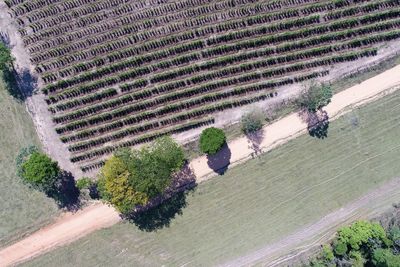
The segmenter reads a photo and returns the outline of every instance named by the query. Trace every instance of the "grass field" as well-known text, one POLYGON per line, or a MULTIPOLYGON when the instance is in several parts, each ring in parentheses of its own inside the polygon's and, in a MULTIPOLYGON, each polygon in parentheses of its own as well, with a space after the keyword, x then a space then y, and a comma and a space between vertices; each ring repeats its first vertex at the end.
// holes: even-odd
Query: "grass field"
POLYGON ((154 232, 141 232, 134 224, 122 223, 111 228, 99 231, 68 246, 60 248, 24 265, 27 266, 160 266, 164 264, 168 266, 178 266, 186 263, 190 266, 208 266, 230 260, 261 247, 282 237, 302 226, 313 221, 355 199, 386 181, 399 175, 400 171, 400 126, 400 91, 368 105, 355 110, 330 124, 328 138, 321 140, 306 136, 298 138, 281 147, 232 169, 223 176, 212 179, 198 186, 196 190, 186 197, 187 204, 181 215, 176 215, 169 226, 154 232))
POLYGON ((28 188, 19 181, 15 174, 16 173, 14 160, 20 148, 32 144, 38 145, 39 143, 32 121, 25 109, 24 105, 14 100, 4 88, 3 81, 0 80, 0 163, 0 246, 9 243, 11 240, 18 239, 22 234, 34 231, 42 225, 50 220, 51 217, 57 213, 57 208, 53 200, 46 198, 43 194, 28 188))

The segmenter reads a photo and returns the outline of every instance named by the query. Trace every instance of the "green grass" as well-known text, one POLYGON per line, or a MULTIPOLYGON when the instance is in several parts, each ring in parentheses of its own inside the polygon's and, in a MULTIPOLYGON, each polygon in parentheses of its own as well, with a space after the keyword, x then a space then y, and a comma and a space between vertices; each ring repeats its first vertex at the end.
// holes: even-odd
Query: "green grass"
POLYGON ((15 174, 16 173, 14 160, 20 148, 33 144, 39 146, 39 142, 31 119, 25 108, 24 104, 18 102, 5 90, 3 81, 0 80, 0 185, 0 247, 21 237, 21 235, 29 233, 36 230, 41 226, 49 221, 57 212, 57 208, 53 200, 48 198, 43 194, 30 189, 25 185, 21 183, 19 179, 15 174))
POLYGON ((304 135, 272 151, 232 169, 223 176, 214 178, 199 185, 195 191, 187 196, 187 204, 181 215, 176 215, 169 226, 154 232, 142 232, 133 224, 121 223, 108 229, 98 231, 70 245, 58 249, 25 264, 25 266, 162 266, 180 266, 188 262, 188 266, 209 266, 224 262, 253 251, 270 243, 307 224, 312 222, 352 201, 381 184, 399 175, 400 171, 400 91, 363 107, 358 108, 330 124, 328 138, 321 140, 304 135))

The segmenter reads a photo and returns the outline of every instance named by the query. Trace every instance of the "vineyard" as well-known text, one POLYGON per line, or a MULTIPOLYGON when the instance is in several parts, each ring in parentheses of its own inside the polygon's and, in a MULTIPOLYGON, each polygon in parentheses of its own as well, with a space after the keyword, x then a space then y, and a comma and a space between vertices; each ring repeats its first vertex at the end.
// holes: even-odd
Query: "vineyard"
POLYGON ((5 0, 10 12, 17 22, 24 43, 31 56, 31 60, 44 83, 42 90, 56 126, 55 130, 71 152, 71 160, 85 172, 100 167, 104 158, 118 148, 133 146, 153 140, 161 135, 177 133, 214 123, 214 113, 264 100, 276 95, 280 87, 327 75, 330 66, 376 55, 380 44, 400 38, 400 0, 182 0, 178 1, 158 0, 133 1, 129 0, 5 0))

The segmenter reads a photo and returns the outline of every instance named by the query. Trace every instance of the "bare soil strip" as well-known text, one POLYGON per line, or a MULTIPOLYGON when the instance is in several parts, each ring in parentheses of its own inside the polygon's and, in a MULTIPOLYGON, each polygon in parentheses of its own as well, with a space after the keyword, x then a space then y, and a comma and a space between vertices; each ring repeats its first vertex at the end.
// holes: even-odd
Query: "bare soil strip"
MULTIPOLYGON (((115 210, 103 204, 97 203, 74 214, 63 215, 55 224, 48 226, 28 237, 0 251, 0 266, 12 265, 44 253, 50 250, 76 240, 83 236, 101 228, 108 227, 118 222, 120 218, 115 210)), ((356 211, 366 206, 370 201, 378 197, 383 199, 394 196, 390 193, 393 188, 400 189, 400 182, 396 180, 366 196, 364 200, 360 200, 338 211, 332 215, 327 216, 319 222, 300 231, 275 244, 262 249, 252 254, 239 259, 228 265, 236 265, 253 263, 272 255, 281 255, 287 252, 287 248, 298 246, 298 241, 310 239, 323 230, 338 224, 351 217, 356 211)), ((354 86, 335 95, 326 109, 331 120, 335 119, 357 106, 374 100, 390 92, 400 88, 400 65, 399 65, 358 85, 354 86)), ((304 133, 307 125, 294 113, 264 128, 264 137, 260 144, 260 148, 262 152, 270 150, 304 133)), ((241 137, 228 144, 231 154, 230 167, 249 159, 254 155, 254 149, 249 145, 246 137, 241 137)), ((197 178, 198 183, 215 176, 215 172, 208 166, 206 157, 202 156, 192 161, 190 165, 197 178)))

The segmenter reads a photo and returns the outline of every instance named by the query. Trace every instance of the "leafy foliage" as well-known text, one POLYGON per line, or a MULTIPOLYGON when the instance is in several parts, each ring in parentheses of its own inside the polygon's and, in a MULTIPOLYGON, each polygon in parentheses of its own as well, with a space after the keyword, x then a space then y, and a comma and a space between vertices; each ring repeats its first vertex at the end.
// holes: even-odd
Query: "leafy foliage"
POLYGON ((374 251, 372 259, 374 266, 379 267, 395 267, 400 266, 400 255, 394 255, 393 252, 389 249, 385 249, 379 248, 374 251))
POLYGON ((163 137, 156 140, 152 146, 145 146, 138 150, 131 150, 124 149, 119 151, 107 160, 100 173, 98 187, 101 197, 116 207, 121 213, 126 214, 130 213, 136 205, 145 205, 151 199, 163 193, 166 188, 170 185, 172 178, 172 174, 182 168, 185 161, 183 151, 170 137, 163 137))
POLYGON ((387 237, 384 229, 381 225, 377 223, 373 223, 366 221, 358 221, 350 226, 341 228, 338 232, 338 244, 344 244, 348 250, 353 250, 357 251, 362 250, 366 251, 371 244, 371 240, 375 240, 382 243, 386 246, 390 245, 390 241, 387 237))
POLYGON ((92 180, 90 178, 86 177, 83 177, 79 179, 76 182, 76 186, 79 190, 88 189, 90 188, 92 184, 92 180))
POLYGON ((111 158, 107 160, 104 166, 101 171, 100 176, 98 183, 99 192, 101 197, 108 202, 115 206, 119 212, 124 213, 129 213, 137 205, 142 205, 146 204, 148 200, 145 194, 138 192, 130 185, 129 180, 129 173, 127 167, 123 161, 123 160, 113 155, 111 158))
POLYGON ((315 83, 312 83, 309 87, 309 88, 303 91, 298 101, 299 108, 306 109, 310 112, 315 112, 330 103, 333 93, 331 88, 329 85, 323 84, 319 85, 315 83))
POLYGON ((4 44, 1 41, 0 43, 0 70, 3 71, 7 71, 11 69, 13 65, 14 59, 9 48, 4 44))
POLYGON ((51 161, 53 160, 46 155, 35 151, 31 153, 21 166, 22 171, 21 175, 24 181, 36 188, 42 191, 46 192, 50 192, 55 186, 59 175, 61 171, 59 167, 57 162, 51 161))
POLYGON ((242 128, 243 133, 248 134, 254 133, 262 128, 264 117, 261 111, 257 110, 254 110, 242 116, 241 120, 242 128))
POLYGON ((18 177, 23 178, 23 171, 22 166, 23 164, 29 157, 33 152, 37 152, 39 151, 37 147, 32 145, 30 146, 21 148, 15 160, 16 164, 17 173, 16 173, 18 177))
POLYGON ((203 131, 200 136, 200 148, 201 152, 211 155, 215 154, 222 148, 226 141, 226 137, 224 132, 220 129, 212 127, 211 127, 204 130, 203 131))
POLYGON ((328 245, 323 246, 321 253, 316 259, 311 260, 310 266, 348 266, 361 267, 365 266, 388 267, 395 267, 400 266, 400 256, 395 246, 397 238, 399 237, 398 225, 393 225, 385 230, 381 224, 367 221, 358 221, 349 226, 343 227, 337 232, 337 236, 333 243, 333 252, 328 245))

